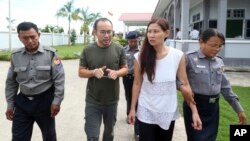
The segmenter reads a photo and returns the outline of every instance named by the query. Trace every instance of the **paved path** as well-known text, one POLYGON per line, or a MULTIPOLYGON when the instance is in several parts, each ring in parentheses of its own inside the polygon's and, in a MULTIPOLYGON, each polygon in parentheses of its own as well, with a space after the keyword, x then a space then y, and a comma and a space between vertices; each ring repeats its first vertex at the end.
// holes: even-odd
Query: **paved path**
MULTIPOLYGON (((87 79, 82 79, 78 77, 78 68, 79 60, 67 60, 63 62, 65 69, 66 76, 65 91, 65 99, 61 106, 61 111, 57 117, 56 116, 56 121, 58 141, 75 141, 86 140, 86 136, 84 130, 84 106, 85 91, 87 79)), ((5 119, 6 103, 4 93, 6 75, 9 64, 8 62, 0 62, 0 77, 1 81, 0 86, 0 104, 1 102, 0 111, 0 141, 11 141, 11 122, 5 119)), ((121 86, 120 99, 118 106, 118 112, 117 123, 115 127, 115 141, 133 141, 133 127, 125 123, 126 115, 126 105, 124 96, 124 92, 123 87, 121 82, 121 86)), ((250 86, 250 73, 236 73, 230 72, 228 75, 233 85, 237 85, 250 86)), ((176 122, 174 134, 173 141, 185 141, 186 139, 185 131, 184 128, 183 119, 181 116, 176 122)), ((40 131, 35 124, 32 141, 42 141, 41 135, 40 131)))

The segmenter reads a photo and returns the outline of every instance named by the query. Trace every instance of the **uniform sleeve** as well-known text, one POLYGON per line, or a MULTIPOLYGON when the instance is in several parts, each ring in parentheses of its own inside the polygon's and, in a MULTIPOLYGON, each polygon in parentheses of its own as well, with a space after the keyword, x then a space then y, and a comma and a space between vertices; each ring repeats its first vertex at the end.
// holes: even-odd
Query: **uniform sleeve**
POLYGON ((12 62, 11 60, 11 64, 8 71, 6 82, 5 95, 6 95, 7 107, 8 109, 13 108, 14 108, 14 99, 17 94, 19 86, 18 81, 17 83, 16 78, 17 74, 14 71, 14 67, 12 62))
POLYGON ((54 53, 54 56, 52 60, 52 79, 54 83, 54 95, 55 95, 54 97, 53 104, 60 105, 60 104, 62 101, 64 97, 64 91, 65 77, 63 65, 61 61, 56 53, 54 53))
POLYGON ((222 76, 221 91, 222 94, 226 101, 231 105, 235 112, 238 112, 236 113, 243 111, 243 109, 239 101, 238 97, 232 90, 232 88, 228 79, 224 73, 222 76))

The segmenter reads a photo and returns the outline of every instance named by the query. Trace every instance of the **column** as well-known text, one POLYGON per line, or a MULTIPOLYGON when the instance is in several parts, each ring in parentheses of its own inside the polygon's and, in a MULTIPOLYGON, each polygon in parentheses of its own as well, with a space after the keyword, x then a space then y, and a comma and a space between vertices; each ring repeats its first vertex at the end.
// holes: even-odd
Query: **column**
POLYGON ((217 28, 222 34, 226 35, 226 30, 227 14, 227 2, 229 1, 225 0, 218 0, 218 8, 217 6, 218 10, 218 14, 217 23, 217 28))
POLYGON ((190 0, 181 0, 181 24, 182 36, 182 40, 187 40, 189 36, 188 34, 189 30, 188 32, 189 26, 189 20, 190 22, 189 17, 190 17, 189 13, 190 5, 190 0))

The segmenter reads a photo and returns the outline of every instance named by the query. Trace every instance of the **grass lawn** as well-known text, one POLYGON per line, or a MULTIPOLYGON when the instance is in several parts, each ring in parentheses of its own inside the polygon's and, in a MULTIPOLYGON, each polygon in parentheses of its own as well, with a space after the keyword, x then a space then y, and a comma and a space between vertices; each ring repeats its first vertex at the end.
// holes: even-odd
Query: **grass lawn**
MULTIPOLYGON (((230 125, 234 124, 238 124, 239 120, 237 115, 232 108, 228 103, 223 97, 221 94, 220 101, 220 115, 219 130, 217 137, 217 141, 229 141, 230 133, 230 125)), ((247 114, 248 120, 248 124, 250 121, 250 99, 250 87, 247 87, 233 86, 233 90, 238 96, 240 100, 240 102, 245 111, 246 116, 247 114)), ((180 93, 178 96, 179 104, 179 108, 182 115, 182 103, 183 99, 180 93)))
POLYGON ((79 58, 79 56, 81 53, 84 47, 84 45, 82 44, 77 44, 73 46, 61 45, 63 46, 57 46, 55 47, 59 56, 62 60, 75 59, 79 58))

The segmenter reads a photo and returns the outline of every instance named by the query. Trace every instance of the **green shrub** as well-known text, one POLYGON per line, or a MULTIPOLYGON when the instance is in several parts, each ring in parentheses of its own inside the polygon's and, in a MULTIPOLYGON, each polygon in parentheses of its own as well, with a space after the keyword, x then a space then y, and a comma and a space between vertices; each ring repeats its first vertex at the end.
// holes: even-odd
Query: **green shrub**
POLYGON ((10 60, 11 52, 7 51, 0 51, 0 60, 7 61, 9 61, 10 60))
POLYGON ((115 36, 114 38, 113 36, 113 41, 123 46, 124 46, 128 44, 127 40, 117 36, 115 36))

